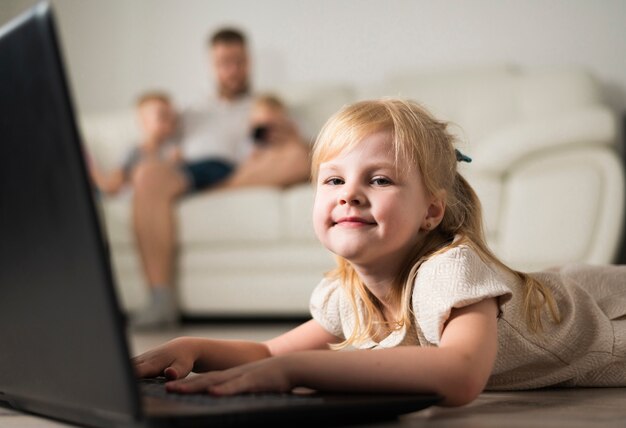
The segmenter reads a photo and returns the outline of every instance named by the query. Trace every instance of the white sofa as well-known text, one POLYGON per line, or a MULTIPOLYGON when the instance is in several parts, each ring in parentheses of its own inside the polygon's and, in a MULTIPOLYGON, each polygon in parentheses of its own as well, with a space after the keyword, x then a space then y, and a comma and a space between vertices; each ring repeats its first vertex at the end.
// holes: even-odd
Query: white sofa
MULTIPOLYGON (((454 122, 461 150, 473 158, 473 163, 460 165, 483 201, 488 242, 502 259, 518 269, 533 270, 571 261, 608 264, 616 259, 624 221, 624 172, 617 150, 619 134, 618 117, 601 101, 599 84, 583 69, 522 70, 504 64, 500 66, 402 72, 366 89, 343 85, 310 85, 276 89, 288 102, 297 116, 315 132, 340 106, 362 98, 399 95, 422 102, 438 116, 454 122)), ((309 183, 285 189, 255 188, 204 194, 183 199, 180 204, 180 257, 177 284, 182 312, 188 316, 265 316, 276 317, 307 316, 309 295, 325 271, 334 266, 334 259, 314 238, 311 221, 313 190, 309 183)), ((144 302, 146 292, 131 234, 129 194, 101 200, 104 218, 112 252, 114 271, 123 305, 132 311, 144 302)), ((131 110, 80 117, 81 131, 92 156, 105 165, 111 165, 137 134, 131 110)))

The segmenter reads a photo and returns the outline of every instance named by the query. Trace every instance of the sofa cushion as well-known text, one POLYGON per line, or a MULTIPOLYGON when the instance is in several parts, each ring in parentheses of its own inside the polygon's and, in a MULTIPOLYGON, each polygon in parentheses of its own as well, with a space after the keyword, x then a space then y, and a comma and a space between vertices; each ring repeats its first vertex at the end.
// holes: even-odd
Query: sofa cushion
MULTIPOLYGON (((179 227, 181 245, 202 245, 227 242, 253 242, 278 240, 284 235, 281 190, 273 188, 258 187, 235 190, 224 192, 217 191, 187 196, 180 200, 177 223, 179 227)), ((120 197, 104 197, 101 201, 108 237, 112 244, 117 246, 135 245, 132 231, 131 198, 128 194, 120 197)))
POLYGON ((204 245, 208 243, 231 242, 243 243, 248 242, 271 241, 280 239, 282 234, 281 222, 282 216, 281 189, 266 187, 252 187, 234 190, 209 192, 186 197, 181 200, 178 220, 181 242, 187 245, 204 245))

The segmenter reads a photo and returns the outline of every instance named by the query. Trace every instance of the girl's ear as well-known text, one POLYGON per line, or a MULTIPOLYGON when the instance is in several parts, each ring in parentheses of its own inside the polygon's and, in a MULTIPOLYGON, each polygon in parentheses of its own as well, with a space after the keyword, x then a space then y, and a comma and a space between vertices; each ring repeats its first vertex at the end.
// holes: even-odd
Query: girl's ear
POLYGON ((430 202, 426 215, 422 222, 421 228, 427 231, 435 229, 441 222, 445 213, 446 205, 446 191, 442 189, 432 196, 430 202))

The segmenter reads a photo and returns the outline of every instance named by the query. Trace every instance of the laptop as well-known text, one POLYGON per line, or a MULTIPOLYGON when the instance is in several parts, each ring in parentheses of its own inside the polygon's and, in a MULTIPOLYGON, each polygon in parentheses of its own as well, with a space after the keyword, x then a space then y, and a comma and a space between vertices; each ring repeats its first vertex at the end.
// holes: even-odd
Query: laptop
POLYGON ((393 418, 431 406, 441 399, 435 395, 353 394, 249 394, 222 398, 201 394, 189 396, 168 393, 158 381, 146 386, 135 378, 131 364, 125 318, 118 299, 96 193, 89 179, 81 139, 78 131, 52 7, 42 1, 0 29, 0 405, 81 426, 105 427, 200 426, 246 426, 262 423, 297 425, 314 424, 322 425, 393 418))

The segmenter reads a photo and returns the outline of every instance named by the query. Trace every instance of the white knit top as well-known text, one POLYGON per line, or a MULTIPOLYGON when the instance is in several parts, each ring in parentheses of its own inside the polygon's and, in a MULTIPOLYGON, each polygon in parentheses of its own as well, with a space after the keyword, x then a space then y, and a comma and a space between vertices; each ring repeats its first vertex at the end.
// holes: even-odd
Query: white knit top
MULTIPOLYGON (((453 308, 460 308, 490 297, 498 298, 500 313, 498 319, 498 354, 487 388, 494 390, 538 388, 548 386, 626 386, 626 266, 598 266, 574 264, 550 271, 537 272, 531 274, 550 288, 557 302, 561 323, 555 324, 547 310, 542 315, 543 331, 535 334, 527 328, 523 311, 523 284, 514 276, 492 264, 486 263, 469 247, 461 245, 426 261, 420 266, 414 284, 411 302, 416 324, 409 331, 405 328, 394 331, 378 343, 370 341, 356 345, 360 348, 385 348, 410 345, 427 346, 438 346, 444 326, 453 308)), ((329 332, 342 339, 350 336, 355 326, 355 315, 347 295, 338 280, 323 279, 311 295, 310 308, 312 316, 329 332)))

